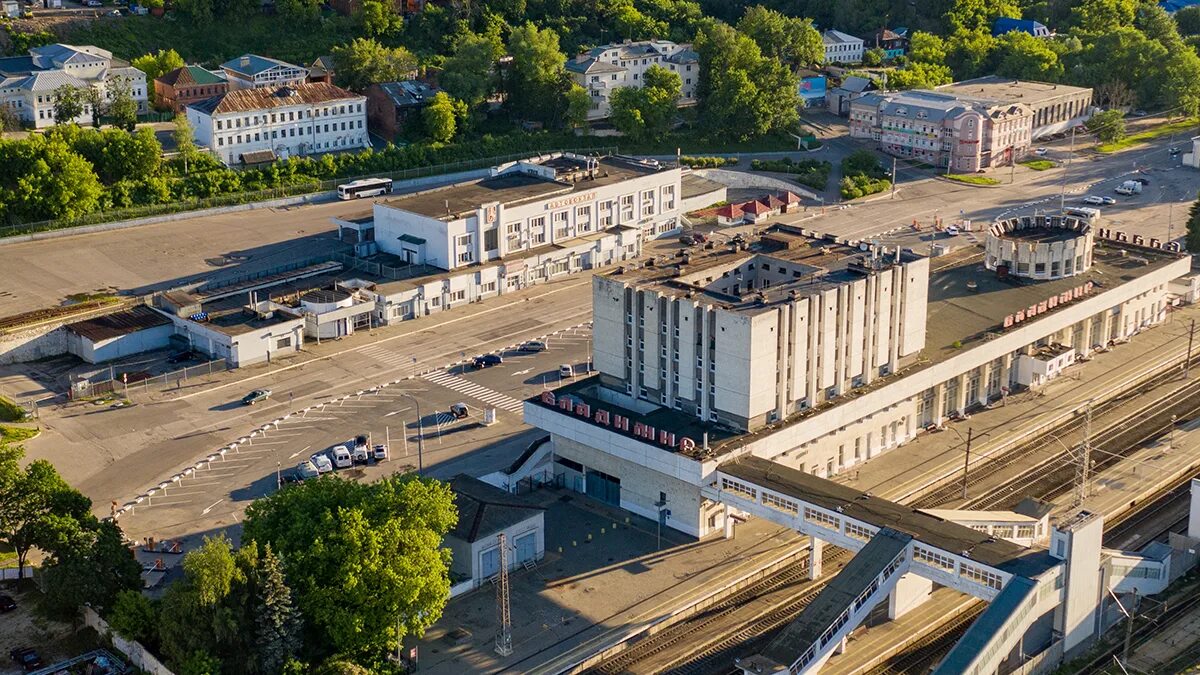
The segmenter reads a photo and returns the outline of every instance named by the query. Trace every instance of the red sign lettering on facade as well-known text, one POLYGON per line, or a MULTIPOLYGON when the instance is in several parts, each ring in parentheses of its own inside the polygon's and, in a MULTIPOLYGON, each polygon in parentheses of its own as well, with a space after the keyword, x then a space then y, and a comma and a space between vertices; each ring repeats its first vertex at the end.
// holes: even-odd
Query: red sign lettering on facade
POLYGON ((1006 316, 1003 322, 1003 327, 1008 328, 1014 325, 1035 317, 1061 305, 1065 305, 1091 294, 1095 287, 1094 282, 1089 281, 1084 284, 1058 294, 1038 303, 1018 311, 1014 315, 1006 316))
MULTIPOLYGON (((590 404, 565 396, 560 399, 551 391, 544 391, 540 396, 541 403, 550 407, 554 407, 577 416, 599 426, 607 427, 630 434, 631 419, 627 417, 612 413, 608 410, 598 409, 593 412, 590 404)), ((689 437, 677 438, 675 433, 657 429, 650 425, 637 421, 633 426, 632 435, 638 438, 657 443, 668 448, 677 449, 682 452, 692 452, 695 448, 695 442, 689 437)))

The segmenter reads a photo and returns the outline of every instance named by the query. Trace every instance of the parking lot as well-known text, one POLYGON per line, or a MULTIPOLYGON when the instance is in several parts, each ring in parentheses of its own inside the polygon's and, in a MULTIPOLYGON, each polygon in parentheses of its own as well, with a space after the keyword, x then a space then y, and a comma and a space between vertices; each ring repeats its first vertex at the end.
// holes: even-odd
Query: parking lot
MULTIPOLYGON (((254 499, 275 491, 278 478, 315 454, 328 452, 337 445, 352 447, 355 435, 368 435, 371 444, 388 444, 390 460, 339 470, 352 478, 369 480, 396 471, 410 471, 422 466, 428 475, 446 479, 463 471, 477 476, 505 467, 541 434, 522 422, 522 400, 561 383, 563 365, 570 365, 578 377, 587 373, 591 331, 586 324, 542 337, 549 349, 534 353, 517 351, 520 343, 495 351, 504 361, 481 369, 468 365, 476 354, 460 354, 468 363, 400 380, 386 387, 318 400, 277 390, 254 407, 269 407, 280 418, 277 424, 265 425, 257 435, 226 439, 225 453, 176 481, 164 476, 164 486, 121 516, 121 525, 132 539, 164 539, 236 526, 246 506, 254 499), (451 414, 451 405, 464 404, 468 414, 463 419, 451 414), (495 409, 495 422, 484 424, 487 409, 495 409)), ((373 347, 386 353, 386 343, 373 347)), ((396 351, 396 359, 408 358, 396 351)))

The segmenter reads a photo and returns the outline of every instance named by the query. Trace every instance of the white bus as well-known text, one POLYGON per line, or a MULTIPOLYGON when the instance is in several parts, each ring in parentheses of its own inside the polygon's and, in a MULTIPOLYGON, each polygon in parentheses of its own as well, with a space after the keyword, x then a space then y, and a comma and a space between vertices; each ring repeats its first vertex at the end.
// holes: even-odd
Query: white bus
POLYGON ((1099 220, 1101 213, 1099 209, 1088 207, 1068 207, 1063 210, 1064 215, 1073 217, 1085 220, 1091 224, 1096 224, 1099 220))
POLYGON ((346 200, 383 195, 391 192, 393 187, 393 179, 385 178, 371 178, 358 180, 338 186, 337 190, 339 199, 346 200))

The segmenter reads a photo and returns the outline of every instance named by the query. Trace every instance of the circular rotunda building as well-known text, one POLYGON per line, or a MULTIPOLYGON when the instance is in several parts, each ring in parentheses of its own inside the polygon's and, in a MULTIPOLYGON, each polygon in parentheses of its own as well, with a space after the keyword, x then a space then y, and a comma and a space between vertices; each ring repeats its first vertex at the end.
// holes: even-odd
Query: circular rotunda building
POLYGON ((1091 223, 1085 219, 1068 216, 1024 216, 998 221, 992 224, 988 232, 985 245, 985 266, 999 274, 1039 280, 1051 280, 1074 276, 1085 272, 1092 264, 1094 233, 1091 223))

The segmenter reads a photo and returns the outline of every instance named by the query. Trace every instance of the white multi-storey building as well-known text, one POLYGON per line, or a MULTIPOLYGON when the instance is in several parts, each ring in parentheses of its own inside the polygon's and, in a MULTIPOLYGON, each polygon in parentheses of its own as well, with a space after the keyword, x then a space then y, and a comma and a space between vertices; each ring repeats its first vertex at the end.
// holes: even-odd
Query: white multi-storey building
MULTIPOLYGON (((125 83, 140 112, 147 110, 147 81, 143 72, 112 56, 111 52, 92 46, 75 46, 64 44, 54 44, 30 49, 29 55, 0 59, 0 105, 5 105, 14 111, 19 119, 39 129, 55 125, 54 114, 55 92, 65 84, 80 90, 97 89, 104 101, 111 101, 113 84, 120 80, 125 83)), ((85 98, 82 114, 73 121, 80 124, 91 124, 95 112, 85 98)))
POLYGON ((653 162, 620 157, 590 158, 567 153, 509 163, 495 168, 490 178, 378 202, 374 210, 374 238, 381 252, 393 254, 410 263, 451 270, 510 257, 620 227, 639 229, 645 240, 674 232, 679 226, 682 171, 653 162))
POLYGON ((196 142, 210 149, 228 165, 270 161, 274 159, 328 152, 368 148, 365 98, 327 83, 309 83, 271 89, 239 89, 187 106, 187 116, 193 128, 196 142))
POLYGON ((663 40, 616 43, 597 47, 568 60, 566 68, 573 80, 588 91, 591 101, 588 120, 606 119, 611 113, 611 96, 614 89, 621 87, 641 88, 644 79, 645 71, 652 66, 658 66, 678 74, 681 79, 681 91, 680 106, 693 105, 696 101, 696 90, 699 80, 699 57, 689 44, 678 44, 663 40))
POLYGON ((835 30, 827 30, 822 35, 824 50, 825 64, 833 63, 856 64, 862 62, 864 51, 864 41, 860 38, 835 30))
POLYGON ((308 69, 275 59, 251 54, 247 54, 220 65, 231 90, 244 89, 276 88, 301 84, 307 81, 309 73, 308 69))

